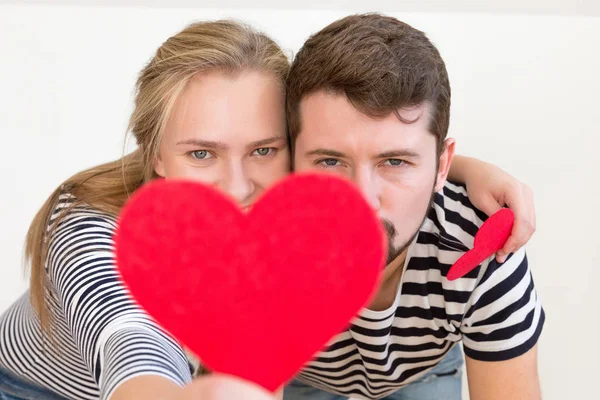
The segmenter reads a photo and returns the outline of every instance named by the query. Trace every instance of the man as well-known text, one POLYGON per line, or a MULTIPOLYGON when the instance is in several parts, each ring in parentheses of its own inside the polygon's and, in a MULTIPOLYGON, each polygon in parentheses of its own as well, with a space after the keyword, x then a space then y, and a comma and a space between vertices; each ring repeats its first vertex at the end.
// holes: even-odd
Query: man
POLYGON ((354 181, 384 222, 389 238, 388 262, 380 290, 369 307, 361 312, 348 330, 337 335, 285 390, 284 399, 342 399, 350 396, 368 399, 460 399, 461 341, 464 349, 471 400, 536 399, 541 397, 537 372, 537 343, 544 321, 544 313, 534 288, 524 249, 519 249, 501 264, 492 256, 465 277, 452 282, 445 279, 451 265, 473 246, 474 235, 486 217, 469 203, 465 188, 445 181, 454 153, 455 140, 447 138, 450 110, 450 86, 444 62, 436 49, 423 33, 391 17, 370 14, 350 16, 335 22, 309 38, 295 59, 289 76, 287 110, 296 171, 319 170, 344 176, 354 181))

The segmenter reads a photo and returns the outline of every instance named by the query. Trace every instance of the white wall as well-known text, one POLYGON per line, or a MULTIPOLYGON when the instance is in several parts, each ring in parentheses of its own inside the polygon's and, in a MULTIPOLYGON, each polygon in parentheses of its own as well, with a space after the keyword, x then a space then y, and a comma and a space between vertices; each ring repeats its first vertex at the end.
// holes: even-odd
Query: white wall
MULTIPOLYGON (((536 196, 538 231, 529 245, 529 256, 537 286, 548 316, 540 347, 540 370, 545 400, 586 399, 597 397, 599 346, 599 325, 600 237, 598 233, 600 196, 597 168, 600 130, 598 126, 600 83, 600 19, 577 17, 535 17, 468 14, 414 14, 390 13, 427 32, 438 46, 447 63, 453 88, 451 135, 458 139, 458 152, 495 162, 530 185, 536 196)), ((163 40, 193 20, 231 16, 251 22, 276 38, 284 48, 296 51, 308 35, 346 13, 329 11, 169 9, 19 6, 0 6, 0 175, 3 179, 0 218, 4 227, 0 231, 0 313, 27 287, 21 269, 22 244, 26 229, 38 207, 54 187, 77 170, 121 156, 136 74, 163 40)))

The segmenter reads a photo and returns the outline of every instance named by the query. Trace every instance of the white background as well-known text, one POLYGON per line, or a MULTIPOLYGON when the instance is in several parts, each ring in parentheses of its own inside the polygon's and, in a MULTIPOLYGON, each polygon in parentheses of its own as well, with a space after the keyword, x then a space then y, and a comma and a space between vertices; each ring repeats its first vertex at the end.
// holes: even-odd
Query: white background
POLYGON ((257 1, 253 10, 236 7, 241 2, 174 2, 169 10, 161 1, 129 1, 127 6, 116 6, 117 1, 108 1, 101 7, 86 2, 68 1, 62 3, 86 3, 84 7, 57 4, 41 5, 0 4, 0 169, 1 183, 0 232, 0 313, 28 286, 22 271, 22 247, 26 229, 38 207, 61 181, 77 171, 121 156, 136 75, 163 41, 194 20, 234 17, 252 23, 274 37, 292 55, 310 34, 351 11, 383 10, 425 31, 440 50, 447 63, 454 95, 450 135, 458 139, 457 152, 492 161, 532 186, 536 199, 538 230, 528 247, 534 278, 547 313, 547 322, 540 344, 540 372, 545 400, 597 399, 600 351, 599 308, 600 184, 597 167, 600 147, 600 20, 595 1, 406 2, 405 8, 371 0, 373 8, 337 1, 327 11, 321 2, 302 1, 298 7, 309 5, 314 9, 296 10, 275 2, 257 1), (232 8, 187 8, 193 3, 232 8))

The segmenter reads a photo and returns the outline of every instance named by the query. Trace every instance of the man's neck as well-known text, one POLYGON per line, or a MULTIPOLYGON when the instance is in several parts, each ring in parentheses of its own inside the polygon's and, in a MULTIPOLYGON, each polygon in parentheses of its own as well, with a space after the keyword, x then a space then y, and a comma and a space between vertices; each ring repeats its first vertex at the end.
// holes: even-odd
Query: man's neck
POLYGON ((407 256, 408 248, 407 248, 391 262, 386 266, 383 272, 379 289, 375 297, 368 307, 370 310, 377 311, 382 311, 391 307, 394 302, 403 271, 403 267, 407 256))

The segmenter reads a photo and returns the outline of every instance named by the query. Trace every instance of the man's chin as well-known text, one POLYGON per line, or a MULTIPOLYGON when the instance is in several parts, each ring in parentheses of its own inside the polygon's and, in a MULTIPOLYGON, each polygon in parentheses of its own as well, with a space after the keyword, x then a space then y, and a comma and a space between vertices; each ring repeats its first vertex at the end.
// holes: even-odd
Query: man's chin
POLYGON ((388 251, 388 253, 386 261, 386 267, 403 254, 406 249, 408 245, 404 246, 400 247, 402 248, 396 248, 390 247, 391 251, 388 251))
POLYGON ((390 264, 395 260, 406 252, 419 233, 419 231, 416 231, 407 242, 404 243, 399 246, 394 246, 392 243, 388 242, 388 252, 386 262, 386 266, 390 264))

